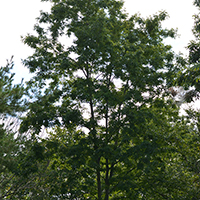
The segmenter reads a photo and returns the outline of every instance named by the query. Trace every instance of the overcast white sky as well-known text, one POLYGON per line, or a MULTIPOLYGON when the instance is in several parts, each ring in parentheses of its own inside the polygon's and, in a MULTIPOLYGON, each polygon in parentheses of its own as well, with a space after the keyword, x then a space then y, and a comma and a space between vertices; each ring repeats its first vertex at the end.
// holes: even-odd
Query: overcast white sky
MULTIPOLYGON (((20 60, 25 58, 32 53, 32 50, 23 44, 20 37, 32 32, 33 26, 36 22, 35 18, 39 16, 40 10, 48 10, 49 6, 46 2, 40 2, 40 0, 8 0, 0 2, 0 22, 1 26, 0 41, 0 54, 1 52, 0 61, 0 66, 4 66, 6 63, 6 59, 9 59, 13 54, 15 63, 14 70, 16 74, 16 82, 20 83, 22 76, 26 81, 30 77, 28 74, 28 70, 23 67, 20 60)), ((175 52, 183 52, 185 55, 187 52, 184 48, 193 37, 191 30, 194 23, 192 17, 196 13, 198 13, 197 9, 193 6, 193 0, 137 0, 125 0, 125 8, 127 12, 131 15, 140 12, 142 17, 144 17, 155 14, 157 12, 163 10, 167 11, 170 17, 163 25, 164 28, 178 28, 178 33, 180 34, 180 38, 173 40, 168 41, 173 47, 175 52)))

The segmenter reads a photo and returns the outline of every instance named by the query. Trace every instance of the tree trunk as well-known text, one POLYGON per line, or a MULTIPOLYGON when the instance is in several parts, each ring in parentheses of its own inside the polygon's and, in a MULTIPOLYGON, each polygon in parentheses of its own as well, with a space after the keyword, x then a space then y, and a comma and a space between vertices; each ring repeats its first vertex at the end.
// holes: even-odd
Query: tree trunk
POLYGON ((106 170, 105 185, 105 200, 108 200, 109 198, 109 187, 110 189, 109 185, 110 187, 109 182, 109 168, 108 159, 106 159, 106 170))
POLYGON ((98 167, 97 168, 97 180, 98 194, 98 200, 101 200, 102 198, 102 191, 101 184, 100 169, 100 158, 98 158, 97 163, 98 167))

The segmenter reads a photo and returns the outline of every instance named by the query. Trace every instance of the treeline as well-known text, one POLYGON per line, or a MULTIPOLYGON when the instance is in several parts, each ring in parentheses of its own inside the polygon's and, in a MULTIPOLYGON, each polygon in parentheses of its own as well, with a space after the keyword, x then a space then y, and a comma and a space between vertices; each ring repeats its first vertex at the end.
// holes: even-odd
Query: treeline
MULTIPOLYGON (((123 10, 123 1, 114 0, 42 0, 52 2, 51 12, 41 12, 34 27, 35 35, 28 34, 22 41, 34 50, 34 54, 23 61, 24 66, 28 68, 33 75, 29 82, 13 85, 14 76, 11 72, 14 64, 11 58, 6 66, 0 68, 0 98, 1 102, 0 111, 1 116, 0 137, 0 199, 59 199, 82 200, 134 199, 157 200, 163 199, 188 200, 200 200, 200 112, 192 108, 187 109, 185 115, 180 115, 180 108, 173 99, 169 92, 168 88, 182 86, 185 90, 193 88, 195 96, 188 99, 189 103, 198 99, 200 88, 200 40, 199 14, 195 15, 193 32, 196 39, 188 45, 189 57, 185 58, 174 53, 171 46, 166 44, 165 39, 169 37, 176 38, 176 31, 172 29, 168 30, 162 28, 162 22, 168 17, 165 11, 143 19, 139 14, 129 17, 123 10), (40 133, 45 130, 43 138, 40 133), (73 43, 68 45, 73 37, 73 43)), ((200 1, 196 0, 193 5, 200 7, 200 1)))

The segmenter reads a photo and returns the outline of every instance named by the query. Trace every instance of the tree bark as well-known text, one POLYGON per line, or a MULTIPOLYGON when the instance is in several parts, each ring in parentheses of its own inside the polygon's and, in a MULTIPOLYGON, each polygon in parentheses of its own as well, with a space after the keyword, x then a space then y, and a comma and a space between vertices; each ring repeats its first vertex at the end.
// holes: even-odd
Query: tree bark
POLYGON ((102 198, 102 191, 101 184, 100 169, 100 158, 98 158, 97 163, 98 167, 97 168, 97 180, 98 194, 98 200, 101 200, 102 198))
POLYGON ((108 159, 106 159, 106 170, 105 185, 105 196, 104 200, 109 200, 109 187, 110 189, 109 180, 109 166, 108 159))

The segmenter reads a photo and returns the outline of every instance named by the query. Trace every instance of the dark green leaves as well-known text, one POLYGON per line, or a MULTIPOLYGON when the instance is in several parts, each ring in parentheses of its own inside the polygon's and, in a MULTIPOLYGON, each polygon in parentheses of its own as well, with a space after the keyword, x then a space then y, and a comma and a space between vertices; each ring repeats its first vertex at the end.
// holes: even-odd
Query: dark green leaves
MULTIPOLYGON (((43 126, 51 130, 51 136, 44 140, 42 144, 45 148, 35 145, 32 151, 39 160, 51 159, 49 171, 55 179, 56 183, 49 178, 43 188, 51 187, 50 195, 60 196, 66 199, 104 199, 115 198, 140 199, 143 195, 147 200, 152 194, 152 184, 159 181, 159 176, 165 177, 165 166, 168 166, 169 157, 164 161, 165 156, 173 150, 167 146, 171 143, 171 133, 167 132, 173 130, 172 118, 177 116, 170 104, 163 99, 166 85, 171 83, 174 72, 180 68, 174 65, 174 55, 169 45, 165 45, 163 39, 167 37, 175 37, 175 31, 162 29, 161 22, 167 18, 165 11, 146 19, 134 14, 130 19, 122 11, 123 1, 108 0, 104 1, 90 0, 81 1, 73 0, 65 1, 51 1, 52 7, 49 13, 42 13, 35 28, 38 35, 34 36, 28 35, 23 41, 35 50, 34 54, 25 60, 24 64, 35 74, 28 84, 28 88, 33 98, 29 105, 29 110, 21 126, 22 131, 32 130, 38 134, 43 126), (71 36, 75 37, 72 43, 67 43, 71 36), (145 178, 149 176, 149 181, 145 178)), ((167 193, 166 185, 162 184, 162 192, 167 193)), ((170 176, 166 179, 170 181, 170 176)))

